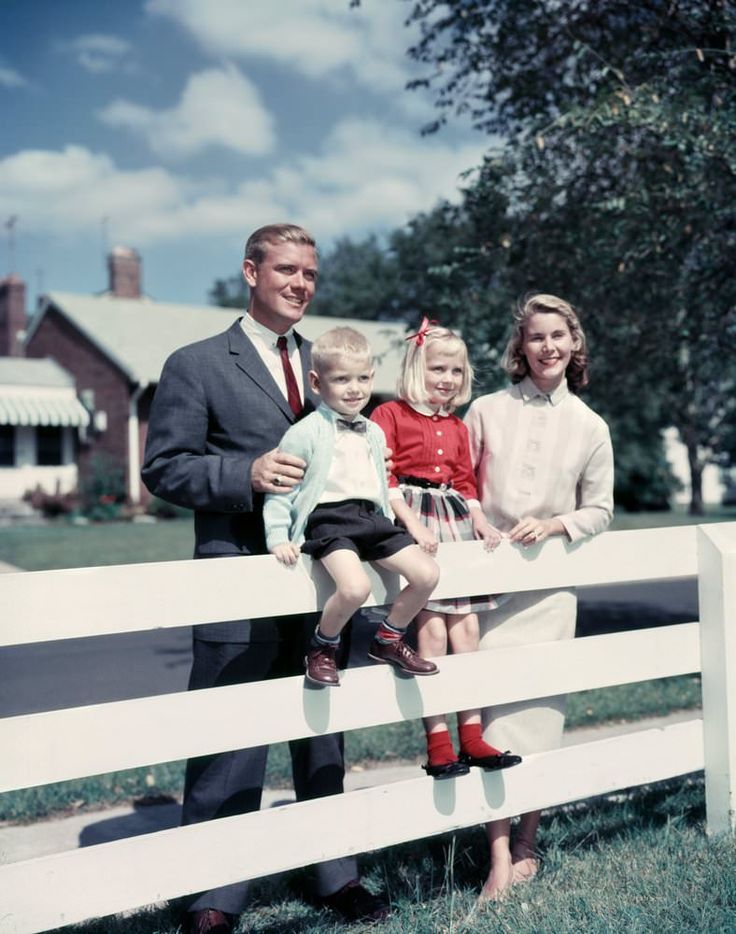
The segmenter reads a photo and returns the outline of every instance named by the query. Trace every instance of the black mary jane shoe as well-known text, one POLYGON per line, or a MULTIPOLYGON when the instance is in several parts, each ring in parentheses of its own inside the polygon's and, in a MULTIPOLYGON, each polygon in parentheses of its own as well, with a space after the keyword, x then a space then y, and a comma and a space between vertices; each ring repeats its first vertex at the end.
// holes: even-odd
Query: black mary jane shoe
POLYGON ((439 765, 432 765, 428 763, 421 766, 427 773, 427 775, 437 779, 445 779, 467 774, 469 773, 469 765, 459 760, 439 765))
POLYGON ((505 769, 522 763, 522 757, 511 753, 508 750, 497 755, 492 755, 481 757, 475 757, 465 753, 460 753, 459 759, 464 765, 479 767, 485 770, 490 771, 505 769))

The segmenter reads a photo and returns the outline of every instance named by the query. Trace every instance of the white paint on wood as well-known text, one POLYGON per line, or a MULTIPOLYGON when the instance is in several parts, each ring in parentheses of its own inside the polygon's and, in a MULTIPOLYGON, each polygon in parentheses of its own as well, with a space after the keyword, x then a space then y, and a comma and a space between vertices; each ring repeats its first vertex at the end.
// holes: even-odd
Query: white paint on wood
POLYGON ((701 625, 701 653, 706 787, 707 831, 711 834, 736 831, 736 524, 730 524, 700 526, 698 532, 699 580, 699 598, 701 625))
POLYGON ((417 720, 422 716, 688 673, 699 669, 698 623, 503 649, 437 659, 442 672, 434 678, 415 679, 398 676, 387 666, 367 666, 344 671, 340 690, 308 687, 302 676, 13 717, 0 720, 0 748, 21 751, 0 761, 0 792, 94 774, 228 750, 405 720, 417 720), (259 709, 259 717, 236 714, 259 709))
MULTIPOLYGON (((284 568, 271 556, 253 556, 246 559, 229 558, 6 574, 0 580, 0 604, 5 609, 0 624, 0 645, 5 645, 250 618, 255 619, 275 614, 274 595, 281 615, 319 610, 333 586, 323 569, 304 556, 295 568, 284 568)), ((505 542, 493 553, 485 552, 481 543, 471 542, 439 546, 441 577, 435 593, 439 597, 678 578, 696 575, 695 525, 686 527, 608 533, 572 545, 558 537, 527 549, 505 542)), ((398 587, 397 577, 371 567, 372 594, 365 605, 382 605, 394 598, 398 587)))
POLYGON ((498 774, 475 770, 460 779, 441 782, 420 778, 294 805, 151 834, 0 867, 0 891, 4 892, 0 923, 1 934, 29 934, 145 905, 210 887, 420 838, 539 808, 548 807, 696 771, 703 765, 701 721, 695 720, 658 730, 650 730, 528 757, 521 766, 498 774))

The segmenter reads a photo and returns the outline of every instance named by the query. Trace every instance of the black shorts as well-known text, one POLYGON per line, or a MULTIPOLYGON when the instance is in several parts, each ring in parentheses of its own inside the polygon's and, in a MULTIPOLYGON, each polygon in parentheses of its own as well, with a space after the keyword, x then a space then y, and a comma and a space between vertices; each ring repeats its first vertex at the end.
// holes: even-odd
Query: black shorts
POLYGON ((319 559, 337 550, 351 550, 363 560, 371 561, 387 558, 416 542, 405 529, 397 526, 383 514, 375 503, 366 500, 353 499, 318 505, 309 516, 305 532, 305 540, 300 550, 315 559, 319 559))

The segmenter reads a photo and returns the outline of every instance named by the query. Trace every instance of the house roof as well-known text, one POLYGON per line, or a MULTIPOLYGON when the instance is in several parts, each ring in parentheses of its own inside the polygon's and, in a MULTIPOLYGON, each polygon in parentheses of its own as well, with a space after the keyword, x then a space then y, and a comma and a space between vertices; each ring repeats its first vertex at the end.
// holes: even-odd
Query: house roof
POLYGON ((54 360, 10 357, 1 357, 0 362, 0 424, 19 426, 86 426, 89 422, 89 414, 76 397, 74 378, 54 360))
MULTIPOLYGON (((237 309, 158 302, 149 298, 125 299, 106 294, 94 296, 53 291, 43 298, 40 310, 30 323, 26 344, 32 339, 33 334, 50 308, 56 308, 135 384, 145 385, 157 383, 166 358, 179 347, 214 335, 227 329, 234 320, 242 315, 237 309)), ((298 326, 299 332, 310 341, 332 327, 352 326, 364 333, 370 342, 376 358, 376 376, 374 391, 378 394, 393 394, 403 349, 403 340, 407 329, 403 323, 357 321, 352 319, 308 315, 298 326)))

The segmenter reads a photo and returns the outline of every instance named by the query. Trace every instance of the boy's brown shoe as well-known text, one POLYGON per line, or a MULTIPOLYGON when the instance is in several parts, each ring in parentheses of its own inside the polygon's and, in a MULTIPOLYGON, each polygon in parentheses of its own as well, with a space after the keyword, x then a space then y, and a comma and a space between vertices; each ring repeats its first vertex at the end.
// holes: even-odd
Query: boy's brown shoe
POLYGON ((375 637, 369 648, 368 657, 376 661, 394 665, 404 672, 414 675, 433 675, 439 672, 436 664, 421 657, 402 639, 385 643, 379 642, 375 637))
POLYGON ((337 646, 322 645, 310 648, 304 660, 306 671, 305 676, 308 681, 320 685, 339 686, 339 678, 335 659, 337 646))

